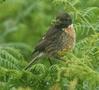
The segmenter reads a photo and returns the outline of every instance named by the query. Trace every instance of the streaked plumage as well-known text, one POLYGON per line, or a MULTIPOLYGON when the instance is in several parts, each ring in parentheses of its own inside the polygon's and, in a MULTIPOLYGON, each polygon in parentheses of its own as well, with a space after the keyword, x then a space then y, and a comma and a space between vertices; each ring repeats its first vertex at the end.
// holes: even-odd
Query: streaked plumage
POLYGON ((27 65, 29 66, 26 66, 25 70, 29 68, 32 63, 40 57, 44 55, 48 56, 49 58, 51 57, 58 58, 56 57, 61 57, 65 54, 64 53, 70 50, 74 47, 75 43, 75 32, 73 27, 72 20, 69 14, 65 13, 61 13, 63 14, 58 14, 60 15, 56 17, 56 22, 50 27, 48 31, 45 35, 40 41, 35 48, 35 50, 33 52, 33 57, 32 61, 27 65))

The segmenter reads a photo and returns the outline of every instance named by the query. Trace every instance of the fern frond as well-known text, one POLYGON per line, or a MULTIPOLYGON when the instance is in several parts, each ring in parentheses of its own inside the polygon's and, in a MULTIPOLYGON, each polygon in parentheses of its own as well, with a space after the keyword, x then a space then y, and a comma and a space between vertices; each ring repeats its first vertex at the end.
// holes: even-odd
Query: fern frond
POLYGON ((8 47, 0 47, 0 63, 2 67, 13 69, 21 69, 22 67, 23 66, 24 66, 25 63, 21 63, 25 60, 24 59, 21 53, 19 53, 19 51, 14 48, 8 47), (22 64, 23 64, 24 65, 22 65, 22 64))
POLYGON ((1 44, 0 46, 3 47, 9 47, 14 48, 18 50, 19 50, 19 51, 27 61, 30 57, 31 51, 32 53, 32 49, 29 45, 22 43, 8 43, 6 44, 1 44))

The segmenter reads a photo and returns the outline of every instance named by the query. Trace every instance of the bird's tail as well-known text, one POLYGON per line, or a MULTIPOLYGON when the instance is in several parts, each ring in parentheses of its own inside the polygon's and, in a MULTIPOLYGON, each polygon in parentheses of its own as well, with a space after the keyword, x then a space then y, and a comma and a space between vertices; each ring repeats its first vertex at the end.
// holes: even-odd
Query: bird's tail
POLYGON ((33 52, 32 58, 33 58, 29 63, 24 69, 25 70, 27 70, 30 66, 31 68, 31 66, 39 57, 43 56, 43 53, 37 52, 33 52))

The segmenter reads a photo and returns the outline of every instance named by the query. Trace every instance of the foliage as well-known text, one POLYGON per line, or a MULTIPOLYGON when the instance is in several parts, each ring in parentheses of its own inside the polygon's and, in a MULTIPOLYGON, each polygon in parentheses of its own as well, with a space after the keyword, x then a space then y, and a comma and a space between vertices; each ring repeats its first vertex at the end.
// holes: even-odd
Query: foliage
POLYGON ((97 0, 92 0, 94 1, 88 0, 45 0, 12 0, 1 0, 0 3, 0 90, 99 90, 99 26, 98 28, 99 20, 99 4, 98 6, 99 1, 97 0), (76 36, 77 40, 76 45, 73 51, 66 54, 64 58, 66 62, 61 61, 53 60, 53 65, 49 65, 48 59, 44 58, 33 65, 28 71, 25 71, 24 68, 28 63, 31 59, 31 55, 33 47, 34 47, 43 33, 47 31, 50 24, 51 20, 54 20, 54 18, 60 11, 65 11, 71 14, 76 32, 77 38, 76 36))

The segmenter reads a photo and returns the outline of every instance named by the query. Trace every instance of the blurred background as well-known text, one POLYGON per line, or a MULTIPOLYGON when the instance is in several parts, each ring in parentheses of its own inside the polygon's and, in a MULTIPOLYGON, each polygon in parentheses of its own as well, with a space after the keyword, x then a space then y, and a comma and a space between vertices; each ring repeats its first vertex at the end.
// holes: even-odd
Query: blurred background
POLYGON ((36 43, 44 33, 45 32, 47 31, 49 26, 51 25, 51 21, 57 14, 60 10, 59 11, 57 7, 53 7, 55 6, 50 2, 52 1, 44 0, 27 0, 29 1, 25 0, 7 0, 3 1, 3 0, 0 3, 0 43, 10 43, 14 42, 13 43, 17 42, 20 43, 24 43, 28 44, 32 46, 34 46, 35 43, 36 45, 36 43))

